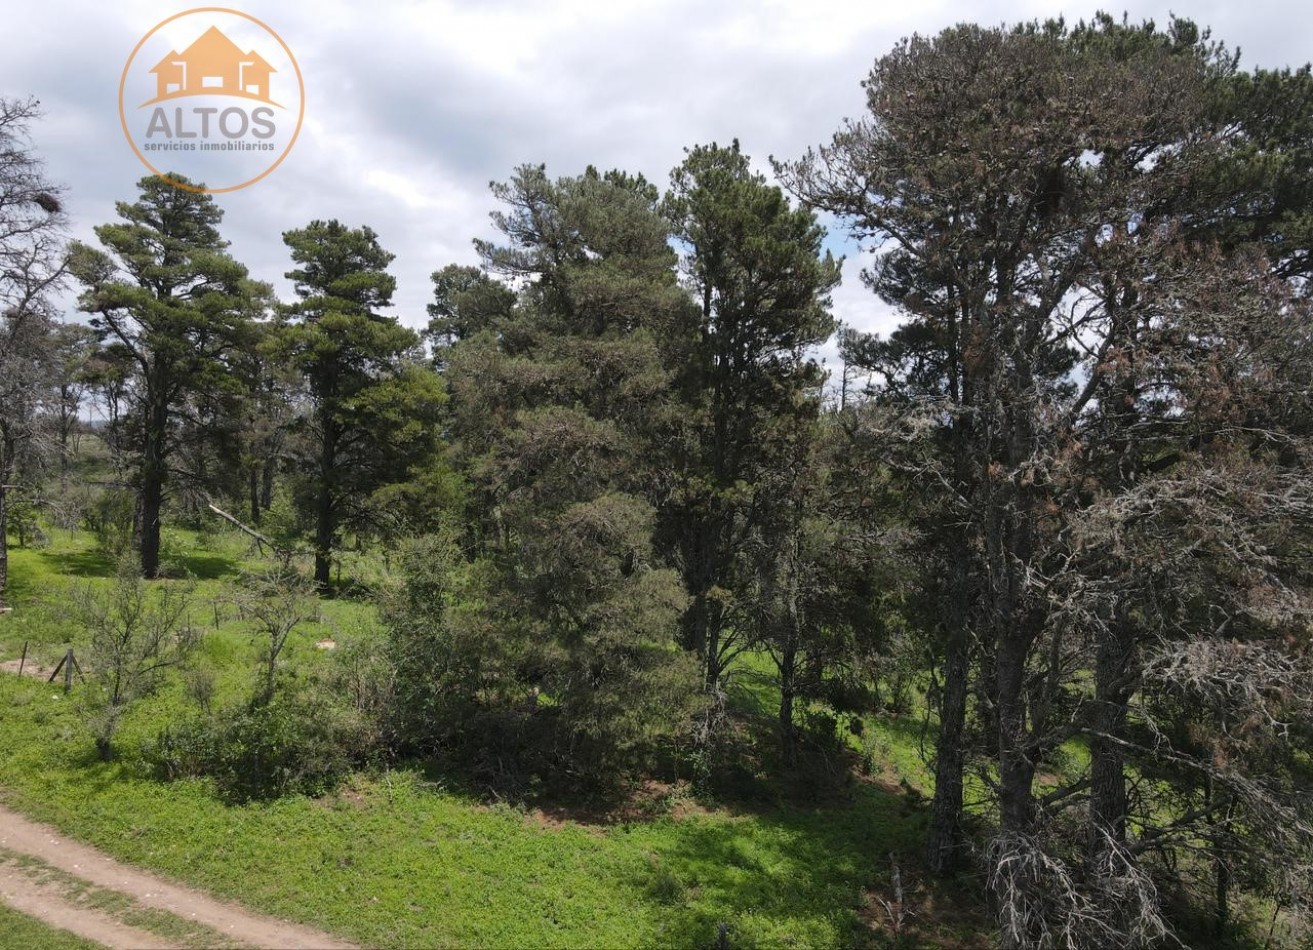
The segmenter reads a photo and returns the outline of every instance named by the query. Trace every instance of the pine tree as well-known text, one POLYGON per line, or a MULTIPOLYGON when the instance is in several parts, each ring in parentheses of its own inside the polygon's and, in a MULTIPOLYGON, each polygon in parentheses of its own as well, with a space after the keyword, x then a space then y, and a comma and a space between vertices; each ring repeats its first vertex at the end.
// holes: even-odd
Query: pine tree
POLYGON ((679 383, 687 409, 676 461, 677 489, 662 513, 692 602, 684 620, 684 644, 701 658, 707 685, 715 689, 727 664, 746 646, 747 617, 752 608, 747 593, 753 574, 742 554, 771 506, 763 486, 793 462, 791 442, 778 420, 816 418, 822 376, 810 349, 827 340, 836 327, 828 311, 828 293, 839 281, 839 263, 821 249, 825 233, 809 210, 791 208, 784 193, 753 171, 736 143, 727 148, 714 145, 694 147, 671 176, 672 190, 664 205, 684 250, 683 268, 686 286, 699 307, 697 338, 679 383))
POLYGON ((276 347, 284 360, 300 374, 311 410, 299 423, 306 447, 299 457, 301 506, 312 522, 316 582, 323 591, 329 590, 331 561, 344 525, 353 524, 359 531, 368 528, 368 496, 384 486, 408 480, 413 467, 431 460, 436 449, 436 419, 444 398, 441 382, 420 360, 419 336, 379 310, 389 306, 396 282, 385 270, 394 257, 380 246, 376 234, 369 227, 351 228, 335 220, 311 222, 307 227, 283 234, 296 267, 287 274, 299 299, 284 309, 276 347))
POLYGON ((143 577, 156 578, 160 569, 160 532, 167 489, 180 471, 180 451, 188 442, 205 437, 205 416, 195 412, 196 401, 222 397, 233 386, 230 365, 250 343, 252 320, 268 306, 269 286, 250 280, 246 268, 230 256, 218 229, 223 213, 210 195, 176 187, 162 177, 142 178, 137 202, 116 204, 120 221, 93 229, 105 251, 74 243, 71 268, 85 289, 78 303, 104 341, 118 348, 133 368, 128 392, 135 429, 133 472, 140 499, 140 552, 143 577))

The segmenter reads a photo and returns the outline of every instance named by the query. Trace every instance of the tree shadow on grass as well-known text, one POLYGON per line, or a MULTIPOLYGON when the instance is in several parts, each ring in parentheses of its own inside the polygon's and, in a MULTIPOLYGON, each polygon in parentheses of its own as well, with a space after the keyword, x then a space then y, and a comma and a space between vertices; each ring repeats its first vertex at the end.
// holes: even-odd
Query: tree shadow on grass
POLYGON ((44 591, 28 571, 17 569, 12 560, 5 593, 5 600, 10 608, 27 608, 39 602, 44 591))
POLYGON ((202 580, 215 580, 240 574, 240 568, 236 558, 221 554, 203 553, 193 553, 174 558, 169 566, 170 573, 202 580))
POLYGON ((639 883, 647 898, 669 907, 662 940, 676 946, 715 946, 720 924, 726 924, 728 943, 735 947, 832 944, 859 946, 878 943, 879 937, 860 919, 867 888, 887 886, 891 872, 890 854, 909 865, 915 863, 924 839, 925 813, 902 796, 876 785, 861 785, 848 806, 819 809, 782 808, 731 821, 701 819, 682 821, 657 851, 648 880, 639 883))
POLYGON ((96 577, 105 578, 115 576, 115 561, 110 555, 97 549, 71 551, 42 551, 39 556, 54 570, 61 575, 84 578, 96 577))
MULTIPOLYGON (((43 551, 38 554, 54 572, 65 576, 83 578, 110 578, 116 574, 116 562, 112 556, 98 549, 86 549, 73 551, 43 551)), ((205 580, 214 580, 239 574, 240 570, 236 559, 227 555, 207 553, 193 553, 176 557, 165 567, 165 573, 205 580)))

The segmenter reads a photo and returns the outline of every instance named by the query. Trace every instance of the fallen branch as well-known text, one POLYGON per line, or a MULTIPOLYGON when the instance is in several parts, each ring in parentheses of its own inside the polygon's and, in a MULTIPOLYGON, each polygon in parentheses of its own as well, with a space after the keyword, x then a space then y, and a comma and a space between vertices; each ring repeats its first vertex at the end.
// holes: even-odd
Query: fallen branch
POLYGON ((260 547, 260 553, 264 554, 264 545, 268 545, 273 551, 278 552, 282 550, 278 545, 266 536, 245 524, 235 517, 211 503, 207 505, 209 510, 255 540, 260 547))

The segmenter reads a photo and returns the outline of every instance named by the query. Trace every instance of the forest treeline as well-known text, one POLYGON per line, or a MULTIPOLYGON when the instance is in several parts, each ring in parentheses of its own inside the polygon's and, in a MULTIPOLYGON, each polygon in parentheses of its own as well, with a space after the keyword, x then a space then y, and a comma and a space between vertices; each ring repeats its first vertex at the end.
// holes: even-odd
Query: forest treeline
MULTIPOLYGON (((78 515, 132 546, 143 578, 161 576, 160 524, 217 503, 307 561, 321 595, 337 591, 333 562, 345 544, 389 550, 400 580, 377 593, 385 635, 353 690, 372 722, 366 754, 443 757, 498 789, 594 792, 675 768, 713 782, 742 765, 746 738, 726 690, 747 659, 768 670, 778 706, 770 767, 786 773, 841 756, 846 718, 924 695, 934 755, 925 865, 933 875, 980 874, 1004 947, 1165 945, 1192 919, 1224 925, 1239 890, 1299 914, 1313 893, 1311 572, 1313 80, 1309 70, 1241 70, 1237 54, 1185 19, 1160 27, 1101 16, 1088 23, 956 28, 899 42, 865 78, 867 113, 766 179, 736 144, 692 147, 664 185, 619 170, 558 177, 530 164, 494 186, 496 241, 476 241, 480 264, 436 269, 427 329, 416 333, 389 315, 392 257, 369 227, 319 219, 284 234, 295 298, 284 302, 229 254, 214 198, 147 177, 90 244, 65 245, 60 200, 27 140, 34 103, 3 102, 0 220, 0 526, 37 518, 35 485, 59 483, 88 404, 99 408, 116 476, 78 515), (903 322, 885 339, 838 326, 829 309, 840 266, 824 249, 823 211, 873 252, 862 280, 903 322), (59 283, 74 285, 85 324, 49 312, 59 283), (816 348, 838 336, 844 370, 828 387, 816 348)), ((257 707, 276 695, 273 666, 257 707)))

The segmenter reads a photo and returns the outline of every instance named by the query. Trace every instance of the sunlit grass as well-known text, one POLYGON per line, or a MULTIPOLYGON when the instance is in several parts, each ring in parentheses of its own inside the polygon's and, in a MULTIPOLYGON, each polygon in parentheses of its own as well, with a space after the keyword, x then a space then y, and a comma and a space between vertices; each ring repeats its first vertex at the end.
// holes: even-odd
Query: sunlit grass
MULTIPOLYGON (((734 946, 848 946, 875 939, 859 917, 866 889, 887 884, 890 853, 916 854, 925 812, 881 786, 857 782, 846 799, 813 809, 772 802, 748 809, 694 803, 684 785, 658 792, 640 820, 593 824, 485 802, 456 791, 419 767, 357 775, 344 790, 323 800, 294 797, 263 804, 225 806, 204 780, 164 783, 152 777, 142 750, 162 729, 196 714, 180 678, 128 713, 116 738, 117 760, 100 763, 77 711, 78 687, 67 697, 58 685, 4 675, 0 680, 0 796, 9 804, 122 858, 268 912, 319 926, 367 945, 693 946, 713 943, 720 923, 727 924, 734 946)), ((241 570, 258 566, 256 555, 236 533, 175 532, 170 543, 174 564, 199 566, 191 578, 157 582, 194 585, 192 623, 206 631, 195 662, 214 671, 216 706, 249 694, 259 639, 237 614, 232 598, 241 570)), ((83 533, 53 533, 47 548, 16 552, 12 571, 30 597, 15 613, 0 620, 0 657, 16 657, 24 638, 48 661, 85 641, 66 607, 77 585, 108 585, 114 566, 83 533)), ((314 647, 321 638, 348 643, 376 620, 368 600, 348 596, 321 602, 319 620, 296 631, 285 658, 288 667, 303 672, 333 661, 333 654, 314 647)), ((916 757, 900 733, 890 731, 889 752, 916 757)), ((765 707, 772 700, 758 678, 753 687, 765 707)))

